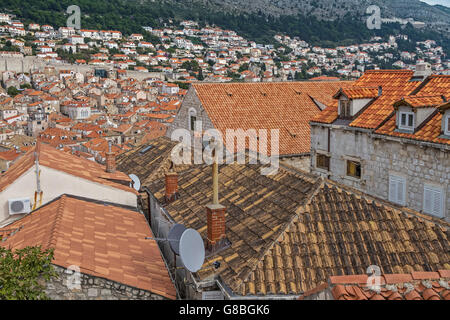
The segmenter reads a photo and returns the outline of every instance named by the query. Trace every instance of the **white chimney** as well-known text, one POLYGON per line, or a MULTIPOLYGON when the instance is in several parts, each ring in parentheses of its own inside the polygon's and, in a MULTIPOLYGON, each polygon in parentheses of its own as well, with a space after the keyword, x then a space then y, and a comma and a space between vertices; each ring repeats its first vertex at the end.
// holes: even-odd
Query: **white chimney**
POLYGON ((416 69, 414 73, 414 78, 421 78, 421 80, 423 80, 432 74, 431 66, 430 64, 425 62, 421 62, 416 65, 416 69))

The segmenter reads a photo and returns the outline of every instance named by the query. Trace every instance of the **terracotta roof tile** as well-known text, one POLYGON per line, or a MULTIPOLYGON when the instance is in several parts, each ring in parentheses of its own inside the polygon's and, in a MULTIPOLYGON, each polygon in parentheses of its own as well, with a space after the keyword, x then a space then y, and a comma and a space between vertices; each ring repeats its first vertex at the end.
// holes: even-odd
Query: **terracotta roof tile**
POLYGON ((313 290, 300 296, 298 300, 303 300, 310 296, 328 289, 335 300, 431 300, 447 300, 450 298, 449 281, 450 277, 440 277, 437 272, 414 272, 411 274, 385 274, 381 275, 382 278, 389 279, 386 283, 380 283, 379 288, 373 288, 364 284, 356 282, 352 280, 355 276, 329 277, 330 288, 321 286, 319 290, 313 290), (420 274, 418 278, 414 276, 420 274))
MULTIPOLYGON (((133 188, 115 181, 122 181, 130 184, 131 180, 126 174, 119 171, 112 173, 107 173, 105 167, 93 161, 88 160, 54 148, 43 143, 40 143, 39 162, 41 166, 45 166, 56 170, 65 172, 78 177, 123 190, 137 194, 133 188)), ((15 162, 4 174, 0 175, 0 191, 2 191, 34 165, 34 155, 36 148, 35 146, 15 162)))
MULTIPOLYGON (((318 285, 329 279, 329 283, 334 284, 341 282, 365 286, 367 277, 364 273, 369 265, 378 265, 383 273, 418 271, 424 271, 432 268, 436 270, 442 267, 450 269, 450 251, 438 249, 444 256, 439 255, 434 263, 428 258, 429 248, 437 248, 433 245, 425 243, 429 241, 423 234, 424 227, 430 232, 438 233, 443 237, 442 248, 448 248, 447 227, 444 232, 441 227, 421 222, 418 216, 407 216, 395 209, 352 193, 345 188, 326 183, 319 192, 314 195, 309 203, 299 210, 299 214, 284 232, 277 243, 265 253, 265 257, 256 267, 240 288, 241 295, 250 295, 258 293, 252 288, 259 284, 268 287, 272 281, 267 278, 258 279, 257 274, 266 274, 269 269, 281 275, 276 281, 288 284, 287 278, 292 271, 295 273, 294 292, 299 293, 314 289, 318 285), (390 230, 396 230, 395 238, 390 230), (276 265, 268 261, 280 261, 276 265), (407 228, 407 232, 398 232, 407 228)), ((371 296, 367 299, 377 299, 381 297, 371 296)))
MULTIPOLYGON (((442 127, 441 122, 442 114, 436 111, 430 118, 425 120, 414 133, 397 132, 394 110, 399 106, 405 105, 414 108, 435 108, 444 110, 447 106, 445 102, 450 96, 450 76, 438 75, 432 75, 423 81, 411 81, 414 72, 408 70, 380 70, 376 71, 368 71, 350 87, 339 91, 335 96, 336 97, 341 93, 348 92, 348 96, 363 97, 366 86, 382 86, 382 95, 377 97, 355 117, 349 126, 371 129, 376 129, 375 133, 442 144, 450 144, 450 140, 441 137, 442 127)), ((318 115, 311 122, 332 123, 338 118, 338 101, 335 99, 329 106, 318 115)), ((373 89, 373 96, 376 90, 373 89)))
POLYGON ((152 237, 152 233, 144 216, 137 212, 127 209, 64 195, 5 228, 10 229, 19 229, 19 231, 0 242, 1 246, 15 249, 40 245, 44 249, 55 248, 53 264, 65 267, 72 265, 78 265, 82 273, 104 278, 158 294, 169 299, 176 299, 176 292, 156 242, 152 240, 145 240, 145 237, 152 237))
POLYGON ((351 99, 357 99, 376 98, 378 95, 378 88, 376 87, 359 87, 356 86, 352 87, 344 88, 333 97, 336 98, 342 93, 348 98, 351 99))
MULTIPOLYGON (((425 96, 419 96, 411 95, 413 96, 408 96, 404 97, 400 100, 394 103, 394 107, 402 105, 406 105, 415 108, 435 107, 439 105, 440 105, 445 102, 442 96, 443 95, 425 96)), ((449 87, 449 92, 447 93, 450 93, 450 89, 449 87)))
MULTIPOLYGON (((327 282, 330 276, 350 275, 358 284, 368 278, 364 274, 369 265, 377 264, 385 274, 450 269, 450 251, 448 235, 449 224, 443 222, 433 223, 424 215, 411 211, 407 214, 378 199, 367 196, 347 187, 305 173, 295 172, 282 168, 273 176, 261 176, 258 165, 220 165, 219 172, 220 201, 227 209, 226 218, 227 236, 231 242, 231 246, 206 260, 204 266, 195 276, 204 280, 213 274, 218 275, 234 293, 242 296, 290 294, 301 294, 327 282), (221 266, 217 271, 211 264, 216 261, 221 261, 221 266)), ((205 207, 211 200, 211 168, 204 165, 174 166, 179 175, 179 198, 169 204, 164 201, 165 190, 164 173, 173 144, 168 138, 162 137, 152 142, 153 148, 141 155, 144 145, 118 157, 119 168, 128 173, 136 173, 166 211, 176 222, 197 230, 204 238, 207 230, 205 207)))
POLYGON ((196 92, 206 112, 217 129, 225 133, 227 129, 280 129, 280 151, 281 155, 306 153, 310 151, 310 135, 308 122, 321 111, 312 99, 316 100, 326 105, 333 101, 332 96, 339 88, 353 83, 348 81, 307 81, 303 82, 255 83, 236 84, 232 83, 225 84, 199 83, 193 84, 193 88, 196 92))
POLYGON ((439 279, 440 276, 438 272, 412 272, 411 275, 414 280, 432 279, 439 279))
POLYGON ((396 131, 396 126, 395 115, 391 115, 391 117, 380 128, 375 131, 375 133, 405 138, 416 140, 432 142, 437 143, 450 145, 450 140, 445 138, 441 138, 442 122, 442 114, 438 112, 434 112, 436 113, 420 129, 413 133, 400 132, 396 131))
MULTIPOLYGON (((408 82, 413 75, 413 71, 407 70, 368 70, 350 87, 358 92, 363 88, 374 88, 382 87, 382 95, 379 97, 350 124, 351 126, 367 128, 375 128, 388 116, 392 113, 393 109, 392 104, 414 90, 420 83, 419 81, 408 82)), ((313 122, 328 123, 334 122, 338 116, 338 101, 332 103, 323 111, 312 120, 313 122)), ((376 90, 372 89, 372 98, 376 90)))

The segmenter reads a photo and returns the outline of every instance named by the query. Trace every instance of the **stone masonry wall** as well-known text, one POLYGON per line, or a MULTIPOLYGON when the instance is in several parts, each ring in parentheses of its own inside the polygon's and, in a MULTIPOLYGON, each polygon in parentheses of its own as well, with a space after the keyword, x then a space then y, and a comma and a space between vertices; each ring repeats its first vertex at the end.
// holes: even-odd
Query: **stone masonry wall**
POLYGON ((301 157, 291 157, 281 158, 280 160, 280 164, 285 164, 291 166, 295 168, 309 173, 310 171, 310 156, 303 156, 301 157))
POLYGON ((419 145, 408 143, 402 143, 385 139, 373 138, 371 134, 340 128, 332 127, 330 137, 330 172, 315 167, 317 150, 327 152, 328 128, 321 126, 313 125, 311 129, 311 172, 327 177, 332 180, 345 184, 377 197, 388 200, 389 182, 389 174, 406 177, 406 206, 417 211, 423 211, 423 201, 424 185, 428 184, 443 188, 444 192, 444 215, 446 220, 450 222, 450 156, 448 151, 430 147, 423 144, 419 145), (346 176, 346 163, 347 157, 359 158, 362 166, 361 180, 346 176))
POLYGON ((81 273, 77 276, 73 274, 73 271, 68 271, 64 268, 57 266, 53 266, 58 276, 47 282, 45 291, 49 298, 53 300, 163 300, 167 298, 147 291, 124 285, 120 283, 97 277, 81 273))
POLYGON ((184 129, 189 130, 189 110, 194 109, 196 112, 196 120, 202 122, 202 130, 214 129, 214 127, 209 117, 206 112, 202 106, 194 88, 191 86, 183 100, 182 104, 175 119, 172 124, 167 131, 166 136, 170 138, 173 130, 181 128, 184 129))
MULTIPOLYGON (((184 129, 189 130, 189 111, 193 109, 196 111, 196 120, 202 122, 202 130, 214 129, 214 126, 212 122, 206 112, 202 106, 194 88, 191 87, 185 97, 176 117, 174 121, 166 133, 166 136, 170 138, 173 131, 180 128, 184 129)), ((310 171, 310 163, 309 156, 303 156, 299 157, 287 157, 280 160, 280 162, 294 167, 301 170, 308 172, 310 171)), ((225 136, 225 131, 221 133, 225 136)), ((193 138, 191 143, 193 144, 193 138)))
MULTIPOLYGON (((33 56, 28 56, 23 58, 6 58, 4 57, 0 58, 0 72, 6 71, 23 72, 29 72, 33 70, 42 70, 46 66, 53 66, 57 70, 73 70, 78 71, 82 73, 91 72, 98 67, 88 65, 62 64, 64 63, 48 63, 41 59, 37 57, 33 56)), ((164 75, 159 72, 144 72, 127 70, 127 76, 141 81, 147 78, 156 78, 164 81, 164 75)), ((112 69, 111 65, 106 67, 99 67, 97 68, 103 69, 112 69)))

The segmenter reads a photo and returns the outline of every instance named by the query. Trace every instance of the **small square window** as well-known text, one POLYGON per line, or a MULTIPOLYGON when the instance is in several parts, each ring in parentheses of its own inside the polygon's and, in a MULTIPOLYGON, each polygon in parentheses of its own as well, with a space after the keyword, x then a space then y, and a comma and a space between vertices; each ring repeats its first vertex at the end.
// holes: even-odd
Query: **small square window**
POLYGON ((409 130, 413 130, 414 126, 414 114, 411 112, 400 112, 399 128, 402 129, 409 130))
POLYGON ((316 157, 316 167, 322 169, 329 171, 330 169, 330 157, 322 154, 317 154, 316 157))
POLYGON ((361 177, 361 163, 356 161, 348 160, 347 161, 347 176, 348 176, 360 179, 361 177))

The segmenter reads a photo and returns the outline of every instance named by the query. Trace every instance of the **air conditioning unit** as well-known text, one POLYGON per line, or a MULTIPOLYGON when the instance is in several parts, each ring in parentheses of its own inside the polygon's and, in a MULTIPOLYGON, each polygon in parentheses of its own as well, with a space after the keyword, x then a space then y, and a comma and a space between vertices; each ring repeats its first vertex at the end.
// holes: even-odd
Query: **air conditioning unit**
POLYGON ((29 198, 23 198, 19 199, 10 199, 8 200, 9 208, 9 214, 12 215, 16 215, 26 213, 30 213, 31 211, 31 202, 29 198))

